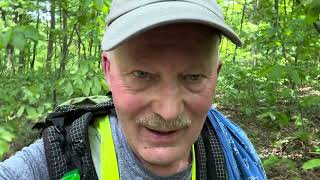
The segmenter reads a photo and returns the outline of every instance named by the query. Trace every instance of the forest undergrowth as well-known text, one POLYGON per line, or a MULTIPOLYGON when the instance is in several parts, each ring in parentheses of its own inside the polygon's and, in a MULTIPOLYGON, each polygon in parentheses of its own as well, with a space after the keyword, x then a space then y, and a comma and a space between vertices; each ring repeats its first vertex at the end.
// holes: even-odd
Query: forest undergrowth
MULTIPOLYGON (((301 179, 310 180, 320 179, 320 169, 316 169, 309 171, 302 170, 303 163, 310 159, 315 158, 320 156, 320 153, 312 153, 312 147, 320 145, 320 139, 319 137, 314 141, 309 144, 297 138, 292 136, 298 129, 293 126, 289 126, 280 130, 267 128, 261 123, 257 123, 257 119, 253 118, 254 117, 249 118, 245 115, 241 113, 236 109, 220 106, 217 107, 229 118, 238 124, 242 128, 243 128, 254 145, 258 153, 264 164, 268 179, 275 180, 301 179)), ((317 109, 312 112, 310 112, 311 118, 315 118, 315 121, 320 121, 320 113, 317 109)), ((319 131, 314 124, 309 127, 311 131, 319 131)), ((314 122, 318 124, 319 122, 314 122)))

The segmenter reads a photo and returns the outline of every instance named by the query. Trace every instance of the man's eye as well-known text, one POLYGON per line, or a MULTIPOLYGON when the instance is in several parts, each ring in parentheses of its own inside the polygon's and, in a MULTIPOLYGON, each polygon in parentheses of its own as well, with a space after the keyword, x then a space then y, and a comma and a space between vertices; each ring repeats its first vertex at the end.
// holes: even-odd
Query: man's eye
POLYGON ((185 75, 184 78, 184 80, 192 82, 196 82, 201 80, 203 77, 201 74, 188 74, 190 75, 185 75))
POLYGON ((134 71, 133 74, 136 78, 143 79, 148 79, 146 80, 151 79, 151 74, 147 72, 138 70, 136 71, 134 71))

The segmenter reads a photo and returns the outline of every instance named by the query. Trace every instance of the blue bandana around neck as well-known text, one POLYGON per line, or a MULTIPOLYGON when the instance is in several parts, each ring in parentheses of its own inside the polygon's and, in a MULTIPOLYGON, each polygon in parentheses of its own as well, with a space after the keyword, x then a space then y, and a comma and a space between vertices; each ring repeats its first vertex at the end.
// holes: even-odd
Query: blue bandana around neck
POLYGON ((253 146, 245 133, 240 127, 224 116, 219 112, 212 106, 208 113, 208 117, 220 140, 225 156, 228 173, 228 180, 238 180, 242 179, 247 180, 263 180, 267 179, 265 172, 260 159, 255 150, 253 146))

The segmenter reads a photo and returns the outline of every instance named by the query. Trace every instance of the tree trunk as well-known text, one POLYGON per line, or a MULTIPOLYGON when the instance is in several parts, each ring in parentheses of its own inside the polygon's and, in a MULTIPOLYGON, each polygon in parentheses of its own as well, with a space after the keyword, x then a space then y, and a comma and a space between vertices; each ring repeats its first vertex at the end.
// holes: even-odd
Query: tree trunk
POLYGON ((273 24, 273 26, 276 30, 277 32, 276 36, 279 38, 281 45, 281 49, 282 55, 287 61, 285 43, 284 41, 285 41, 282 35, 283 34, 281 30, 280 22, 279 7, 279 0, 274 0, 274 7, 276 14, 273 24))
POLYGON ((51 63, 53 52, 53 44, 55 40, 55 33, 54 33, 56 21, 55 17, 56 1, 57 0, 50 0, 51 4, 50 13, 51 20, 50 21, 50 25, 49 36, 47 52, 46 69, 49 71, 51 71, 51 63))
MULTIPOLYGON (((243 24, 245 15, 246 7, 247 0, 245 0, 242 11, 241 23, 240 21, 241 24, 240 25, 240 34, 242 32, 243 24)), ((235 61, 237 53, 238 46, 236 46, 235 49, 233 56, 232 63, 235 63, 235 61)))
POLYGON ((82 42, 81 37, 80 30, 80 26, 77 26, 76 31, 77 37, 78 35, 78 40, 80 44, 79 48, 80 47, 81 48, 82 46, 84 58, 86 61, 87 57, 86 52, 86 47, 84 43, 82 42))
POLYGON ((315 22, 313 23, 314 27, 319 34, 320 34, 320 26, 315 22))
MULTIPOLYGON (((30 67, 32 71, 34 68, 34 64, 36 59, 37 49, 38 42, 36 41, 35 40, 33 47, 32 59, 30 63, 30 67)), ((37 13, 37 17, 36 28, 39 29, 40 17, 40 12, 38 9, 37 13)), ((39 0, 37 0, 37 6, 39 6, 39 0)))
POLYGON ((25 52, 25 48, 19 51, 19 59, 18 70, 21 71, 24 69, 25 65, 25 56, 26 58, 25 52))
POLYGON ((11 66, 13 74, 15 74, 15 70, 14 57, 14 47, 12 45, 8 45, 6 51, 7 49, 7 57, 8 67, 9 67, 11 66))
POLYGON ((67 1, 65 0, 63 1, 62 2, 62 28, 63 32, 62 49, 62 57, 60 63, 60 71, 63 72, 65 71, 66 61, 68 54, 68 16, 67 1))
MULTIPOLYGON (((252 51, 253 57, 252 65, 255 66, 257 65, 257 51, 258 53, 257 47, 257 43, 253 43, 252 47, 252 51)), ((256 14, 258 12, 259 0, 255 0, 254 7, 254 13, 256 14)), ((258 25, 258 23, 256 19, 257 18, 252 18, 253 24, 258 25)), ((254 33, 254 39, 256 40, 258 38, 257 33, 254 33)))
POLYGON ((6 12, 7 11, 3 10, 0 6, 1 18, 4 22, 4 26, 6 27, 7 25, 6 16, 6 12))
POLYGON ((94 34, 92 30, 90 33, 89 49, 89 56, 92 57, 92 51, 94 43, 94 38, 93 34, 94 34))

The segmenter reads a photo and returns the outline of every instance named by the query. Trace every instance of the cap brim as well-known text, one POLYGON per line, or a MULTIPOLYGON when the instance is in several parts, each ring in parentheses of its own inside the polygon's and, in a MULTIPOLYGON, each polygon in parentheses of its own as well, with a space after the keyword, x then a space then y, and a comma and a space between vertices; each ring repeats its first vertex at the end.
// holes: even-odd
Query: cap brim
POLYGON ((182 22, 185 23, 187 22, 192 23, 198 23, 210 26, 218 30, 231 41, 238 46, 242 46, 242 41, 230 27, 219 17, 214 13, 208 9, 200 5, 194 3, 183 1, 171 1, 169 2, 159 2, 151 4, 146 5, 133 10, 119 17, 108 26, 104 34, 101 46, 103 51, 109 51, 115 48, 123 42, 128 39, 140 33, 148 30, 162 25, 182 22))

